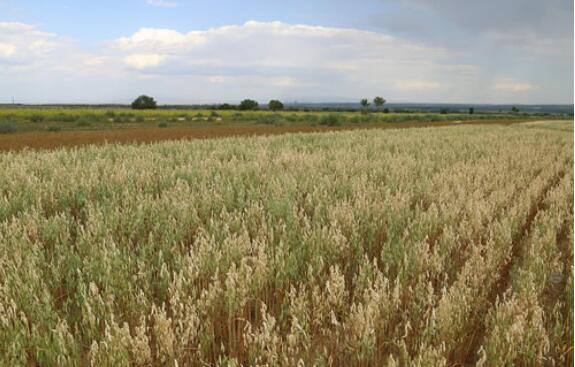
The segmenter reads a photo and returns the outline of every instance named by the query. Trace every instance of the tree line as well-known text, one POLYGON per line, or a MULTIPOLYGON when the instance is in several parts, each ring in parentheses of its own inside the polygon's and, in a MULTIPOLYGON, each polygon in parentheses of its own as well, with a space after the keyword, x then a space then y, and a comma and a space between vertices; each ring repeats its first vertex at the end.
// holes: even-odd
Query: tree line
MULTIPOLYGON (((244 99, 237 105, 226 103, 219 105, 217 109, 226 110, 258 110, 260 106, 258 102, 252 99, 244 99)), ((134 109, 157 109, 157 103, 151 96, 142 95, 132 102, 131 107, 134 109)), ((267 103, 267 108, 272 111, 279 111, 284 109, 284 105, 280 100, 272 99, 267 103)), ((378 96, 373 99, 373 103, 378 110, 387 102, 383 97, 378 96)), ((370 107, 370 102, 366 99, 362 99, 359 104, 366 110, 370 107)))
MULTIPOLYGON (((245 99, 240 102, 240 105, 236 105, 225 103, 218 106, 221 110, 259 110, 259 104, 257 101, 250 99, 245 99)), ((147 109, 157 109, 157 103, 154 98, 145 95, 141 95, 133 101, 131 105, 132 109, 140 110, 147 109)), ((268 105, 268 109, 274 111, 284 110, 284 105, 281 101, 273 99, 269 101, 268 105)))
MULTIPOLYGON (((224 110, 239 110, 243 111, 258 110, 260 107, 258 102, 252 99, 243 99, 238 105, 226 103, 217 105, 217 109, 224 110)), ((157 109, 157 103, 154 98, 146 95, 141 95, 133 101, 131 105, 132 109, 140 110, 143 109, 157 109)), ((372 104, 379 110, 385 105, 386 101, 382 96, 375 96, 372 101, 366 98, 361 99, 360 102, 363 112, 367 112, 372 104)), ((267 106, 268 110, 275 111, 280 111, 284 109, 284 105, 280 100, 273 99, 268 102, 267 106)), ((447 108, 445 107, 440 109, 440 114, 446 114, 452 112, 447 108)), ((521 111, 516 106, 512 106, 511 112, 516 114, 521 111)), ((473 107, 469 107, 468 114, 474 114, 475 110, 473 107)), ((390 112, 387 108, 382 111, 385 112, 390 112)), ((397 110, 393 112, 402 112, 404 111, 397 110)))

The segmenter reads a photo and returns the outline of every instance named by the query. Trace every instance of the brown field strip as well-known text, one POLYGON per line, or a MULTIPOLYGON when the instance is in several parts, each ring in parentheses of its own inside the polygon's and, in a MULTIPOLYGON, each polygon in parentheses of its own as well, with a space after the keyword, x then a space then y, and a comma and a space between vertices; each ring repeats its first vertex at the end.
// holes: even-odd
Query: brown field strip
POLYGON ((155 127, 143 127, 120 129, 81 130, 53 132, 43 131, 26 132, 0 135, 0 151, 17 151, 27 149, 54 149, 62 147, 71 147, 95 144, 116 143, 148 143, 169 140, 192 139, 202 139, 238 136, 272 135, 276 134, 317 132, 364 129, 395 129, 425 127, 456 126, 474 124, 487 125, 485 124, 508 125, 527 121, 525 120, 470 120, 468 121, 414 122, 385 123, 375 124, 360 124, 329 127, 325 126, 300 125, 282 126, 256 125, 243 125, 172 127, 165 128, 155 127))

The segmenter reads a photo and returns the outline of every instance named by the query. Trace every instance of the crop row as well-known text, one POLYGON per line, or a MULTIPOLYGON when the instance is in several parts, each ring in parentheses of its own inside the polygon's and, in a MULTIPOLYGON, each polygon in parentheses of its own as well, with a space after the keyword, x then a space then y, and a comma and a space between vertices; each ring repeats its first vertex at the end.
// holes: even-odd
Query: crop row
POLYGON ((172 142, 143 146, 108 146, 46 152, 7 153, 0 156, 0 320, 0 364, 83 365, 240 365, 427 366, 480 363, 485 365, 559 363, 573 357, 568 331, 560 327, 572 317, 573 274, 572 269, 572 133, 547 128, 561 123, 528 126, 464 126, 444 128, 288 135, 275 137, 172 142), (511 345, 506 340, 516 336, 519 344, 511 345))

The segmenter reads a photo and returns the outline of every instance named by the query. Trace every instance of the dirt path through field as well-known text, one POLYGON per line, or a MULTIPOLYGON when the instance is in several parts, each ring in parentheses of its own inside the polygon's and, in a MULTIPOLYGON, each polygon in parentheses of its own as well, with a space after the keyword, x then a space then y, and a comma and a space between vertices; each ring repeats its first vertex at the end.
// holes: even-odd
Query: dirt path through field
POLYGON ((525 120, 471 120, 469 121, 413 122, 347 125, 334 127, 303 125, 278 126, 264 125, 239 125, 172 127, 165 128, 151 127, 99 130, 81 130, 53 132, 41 131, 19 133, 0 135, 0 151, 17 151, 25 149, 53 149, 61 147, 70 147, 94 144, 115 143, 147 143, 167 140, 216 138, 220 137, 266 135, 305 132, 322 132, 336 130, 376 129, 392 129, 426 127, 455 126, 474 124, 486 124, 507 125, 525 122, 525 120))

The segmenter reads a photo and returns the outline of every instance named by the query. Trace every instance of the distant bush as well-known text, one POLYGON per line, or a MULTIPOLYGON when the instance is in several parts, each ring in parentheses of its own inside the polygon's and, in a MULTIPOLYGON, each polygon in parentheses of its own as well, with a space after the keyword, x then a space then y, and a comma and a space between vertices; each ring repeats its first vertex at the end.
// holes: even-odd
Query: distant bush
POLYGON ((168 126, 167 122, 160 122, 158 125, 158 127, 163 128, 167 128, 168 126))
POLYGON ((364 116, 354 116, 349 119, 350 122, 355 124, 364 122, 364 116))
POLYGON ((383 116, 380 116, 376 114, 371 114, 363 113, 359 115, 355 115, 348 119, 349 122, 354 123, 375 123, 383 121, 383 116))
POLYGON ((45 120, 45 117, 42 115, 38 114, 34 114, 29 117, 30 122, 35 123, 39 123, 45 120))
POLYGON ((307 114, 305 115, 304 116, 304 121, 308 123, 313 124, 318 123, 319 119, 318 115, 314 114, 307 114))
POLYGON ((17 130, 17 128, 15 124, 7 122, 2 122, 4 123, 0 123, 0 134, 6 134, 15 133, 17 130))
POLYGON ((106 120, 106 114, 102 113, 87 113, 79 116, 75 116, 76 118, 75 122, 77 123, 80 121, 86 121, 90 123, 94 123, 99 122, 106 120))
POLYGON ((52 132, 59 132, 63 129, 59 126, 51 126, 47 128, 47 131, 52 132))
POLYGON ((429 122, 443 121, 447 119, 446 117, 435 114, 426 114, 422 115, 419 115, 417 120, 420 121, 431 121, 429 122))
POLYGON ((384 108, 383 111, 383 113, 389 113, 390 112, 389 108, 384 108))
POLYGON ((239 108, 237 107, 239 106, 228 104, 229 103, 225 103, 218 106, 218 109, 225 110, 231 110, 239 108))
POLYGON ((79 116, 74 114, 70 114, 58 113, 51 119, 57 122, 74 122, 78 120, 79 118, 79 116))
POLYGON ((262 114, 254 113, 247 112, 243 114, 243 117, 244 121, 253 121, 257 120, 258 117, 262 114))
POLYGON ((82 118, 75 124, 79 127, 87 127, 92 125, 92 122, 88 119, 82 118))
POLYGON ((243 121, 245 119, 244 114, 240 113, 235 113, 231 115, 230 118, 233 121, 243 121))
POLYGON ((288 122, 286 119, 279 115, 267 115, 265 116, 260 116, 256 121, 257 123, 271 125, 282 125, 288 122))
POLYGON ((118 114, 116 119, 115 120, 115 121, 122 122, 133 122, 137 121, 137 117, 134 113, 124 112, 119 114, 118 114))
POLYGON ((0 121, 3 122, 14 122, 17 120, 17 116, 13 113, 4 113, 0 115, 0 121))
POLYGON ((293 114, 285 115, 284 117, 287 121, 294 122, 302 120, 305 120, 306 117, 304 116, 301 117, 296 114, 292 113, 293 114))
POLYGON ((320 120, 320 125, 332 126, 336 126, 341 124, 342 122, 340 116, 335 114, 324 115, 320 120))

